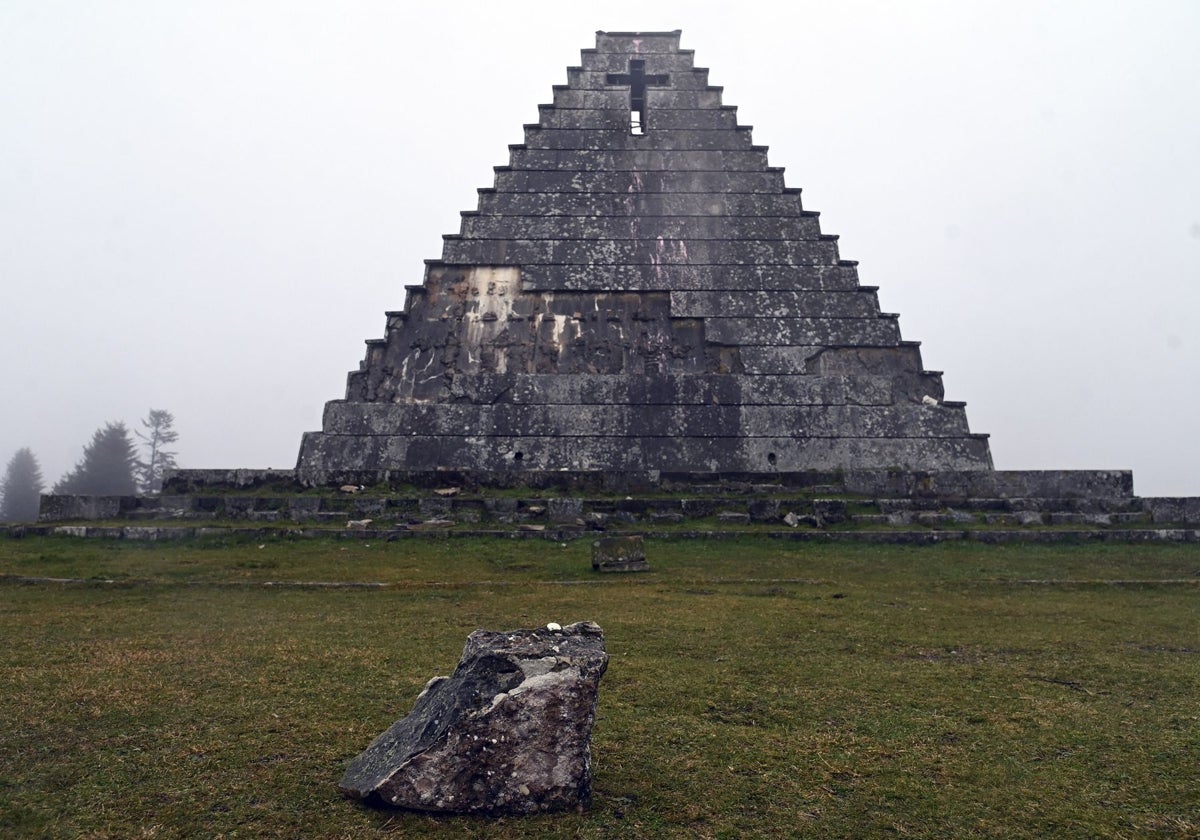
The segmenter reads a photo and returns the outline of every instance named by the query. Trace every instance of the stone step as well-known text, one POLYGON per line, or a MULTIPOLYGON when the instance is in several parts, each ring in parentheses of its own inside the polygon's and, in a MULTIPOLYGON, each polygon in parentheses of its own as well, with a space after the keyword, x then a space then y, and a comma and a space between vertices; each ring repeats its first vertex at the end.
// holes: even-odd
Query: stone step
MULTIPOLYGON (((707 131, 751 131, 752 127, 737 124, 737 108, 724 105, 718 108, 674 109, 656 110, 648 114, 647 129, 653 132, 664 130, 707 131)), ((526 124, 523 128, 536 129, 579 129, 629 132, 630 116, 628 110, 602 110, 559 107, 549 104, 539 105, 539 122, 534 124, 526 124)), ((702 89, 706 85, 697 85, 695 89, 702 89)))
POLYGON ((692 291, 670 291, 671 312, 674 317, 733 318, 756 318, 787 319, 798 314, 808 317, 831 318, 877 318, 881 316, 875 289, 867 286, 848 291, 750 291, 734 296, 724 292, 692 291))
POLYGON ((583 193, 538 191, 521 193, 501 192, 493 188, 479 189, 478 212, 490 215, 541 215, 558 218, 574 216, 646 219, 657 216, 799 216, 803 213, 798 193, 793 192, 721 194, 713 191, 677 194, 659 193, 583 193))
POLYGON ((713 472, 832 470, 847 464, 890 463, 903 467, 918 463, 942 470, 964 470, 990 463, 986 436, 934 437, 816 437, 804 438, 664 437, 640 438, 592 436, 470 436, 313 434, 305 435, 300 455, 306 470, 315 475, 345 463, 357 463, 365 470, 383 470, 401 458, 412 470, 433 471, 438 469, 501 474, 523 471, 548 471, 566 463, 574 474, 643 471, 684 471, 696 464, 709 464, 713 472))
MULTIPOLYGON (((57 520, 187 521, 318 522, 335 526, 366 518, 380 524, 409 525, 432 519, 509 524, 533 522, 608 524, 680 523, 724 517, 727 522, 779 524, 792 514, 817 527, 846 522, 865 527, 915 525, 950 528, 967 525, 1040 526, 1080 525, 1102 527, 1153 523, 1152 500, 1129 500, 1093 504, 1090 511, 1080 512, 1077 500, 1019 500, 1015 510, 1001 510, 991 498, 958 506, 941 505, 932 499, 905 505, 893 499, 843 499, 788 495, 783 485, 747 484, 742 495, 730 495, 728 484, 693 485, 688 496, 566 497, 525 497, 453 495, 391 495, 281 496, 227 495, 151 497, 102 497, 103 505, 92 497, 53 497, 57 520), (81 502, 76 508, 69 506, 73 499, 81 502)), ((818 486, 815 493, 831 489, 818 486)))
POLYGON ((323 423, 325 434, 409 435, 418 429, 422 436, 453 436, 469 428, 479 435, 515 437, 616 437, 649 438, 658 435, 667 421, 678 437, 719 437, 774 438, 774 429, 789 428, 796 438, 828 437, 860 437, 883 438, 917 434, 932 437, 962 437, 970 434, 963 409, 914 403, 882 406, 853 404, 797 406, 695 404, 664 409, 660 406, 610 404, 521 405, 517 404, 408 404, 336 403, 328 405, 323 423))
POLYGON ((658 171, 682 172, 689 171, 763 171, 769 166, 766 152, 760 148, 729 150, 688 150, 641 148, 606 150, 540 149, 524 147, 511 150, 509 169, 516 170, 547 172, 556 171, 580 172, 601 169, 613 172, 632 171, 643 173, 658 171))
POLYGON ((460 232, 461 238, 545 240, 595 239, 600 240, 646 240, 653 242, 662 239, 810 240, 817 240, 821 234, 818 217, 793 214, 785 215, 720 216, 704 215, 663 215, 632 217, 627 214, 600 216, 557 216, 502 214, 477 214, 462 217, 460 232))
MULTIPOLYGON (((585 68, 581 66, 567 68, 568 88, 576 89, 607 90, 613 88, 613 84, 608 81, 609 71, 585 68)), ((709 72, 707 68, 694 68, 677 70, 672 73, 671 87, 681 90, 704 90, 711 87, 708 83, 709 72)))
MULTIPOLYGON (((180 526, 68 525, 0 525, 0 537, 63 536, 82 538, 141 540, 149 541, 201 538, 240 539, 279 538, 330 538, 359 540, 436 539, 494 537, 540 539, 561 542, 578 539, 595 539, 597 531, 585 528, 499 529, 426 530, 403 528, 334 528, 261 525, 253 527, 180 526)), ((900 529, 862 530, 825 530, 797 527, 784 530, 760 529, 752 532, 773 539, 812 542, 865 542, 887 544, 927 545, 950 541, 969 541, 990 544, 1021 542, 1048 543, 1099 542, 1134 543, 1148 542, 1189 543, 1200 542, 1200 528, 1068 528, 1052 529, 1014 528, 995 530, 985 528, 904 530, 900 529)), ((711 540, 744 538, 750 530, 745 527, 664 530, 651 528, 620 532, 655 540, 711 540)), ((103 585, 105 581, 92 578, 87 585, 103 585)))
POLYGON ((447 263, 487 266, 562 265, 754 265, 835 265, 839 259, 836 243, 827 239, 803 239, 727 240, 701 239, 658 241, 650 239, 616 239, 604 241, 593 239, 515 239, 449 238, 444 241, 442 260, 447 263))
MULTIPOLYGON (((985 470, 976 468, 953 471, 910 471, 886 469, 775 471, 768 476, 759 471, 717 473, 634 470, 604 473, 602 482, 559 471, 530 471, 502 476, 450 470, 374 470, 304 471, 269 469, 175 469, 167 473, 163 496, 143 498, 139 505, 170 505, 172 497, 184 496, 229 498, 244 495, 326 499, 341 484, 394 488, 388 497, 432 495, 435 487, 532 489, 539 495, 581 497, 593 495, 668 495, 682 499, 695 494, 695 488, 728 488, 729 493, 776 492, 841 496, 862 500, 915 499, 939 501, 945 505, 962 505, 967 499, 982 500, 994 506, 997 499, 1024 504, 1027 499, 1054 499, 1056 504, 1128 503, 1131 509, 1151 510, 1157 521, 1183 521, 1193 517, 1200 523, 1200 497, 1137 498, 1133 494, 1131 472, 1123 470, 985 470), (326 493, 312 492, 323 487, 326 493)), ((122 500, 135 497, 44 497, 43 505, 67 498, 74 508, 84 503, 118 512, 122 500)), ((745 381, 771 382, 769 377, 744 377, 745 381)), ((713 380, 739 381, 737 376, 713 376, 713 380)), ((497 387, 511 385, 498 376, 497 387)), ((572 377, 562 376, 564 385, 572 377)))
MULTIPOLYGON (((667 46, 665 39, 647 38, 636 48, 636 54, 644 57, 647 62, 647 72, 654 74, 667 74, 675 76, 703 73, 707 76, 707 68, 698 68, 693 65, 694 55, 693 50, 679 50, 677 40, 673 47, 667 46), (656 48, 655 44, 660 42, 664 45, 656 48)), ((606 76, 610 73, 624 74, 629 72, 628 53, 635 52, 627 46, 621 47, 609 43, 609 36, 601 34, 597 49, 586 49, 581 52, 581 70, 606 76)), ((621 102, 627 106, 629 90, 628 86, 618 86, 609 84, 604 86, 604 91, 615 90, 623 95, 621 102)), ((648 95, 665 92, 670 89, 650 87, 647 91, 648 95)), ((562 86, 555 86, 557 91, 562 86)))
MULTIPOLYGON (((551 105, 561 109, 609 109, 629 113, 629 88, 613 86, 602 89, 572 89, 565 86, 554 86, 551 105)), ((718 109, 722 107, 722 89, 710 86, 704 89, 662 89, 648 88, 647 93, 647 110, 652 114, 658 110, 718 109)), ((613 138, 603 141, 604 147, 610 148, 618 144, 621 140, 613 138)), ((631 136, 628 127, 623 134, 631 136)), ((687 135, 706 132, 694 132, 688 131, 687 135)), ((732 133, 723 130, 722 134, 732 133)))
MULTIPOLYGON (((595 193, 618 193, 627 197, 643 193, 754 193, 777 194, 785 187, 783 171, 772 169, 764 171, 739 171, 735 172, 705 171, 673 172, 669 171, 633 172, 587 171, 583 172, 505 171, 496 172, 494 186, 497 191, 520 193, 588 192, 595 193)), ((718 133, 723 137, 732 136, 726 133, 718 133)))
POLYGON ((545 263, 528 263, 521 266, 521 285, 525 291, 636 292, 719 291, 742 293, 753 291, 836 291, 853 292, 860 288, 856 267, 843 261, 835 264, 787 265, 710 265, 661 263, 654 265, 632 263, 565 266, 545 263))

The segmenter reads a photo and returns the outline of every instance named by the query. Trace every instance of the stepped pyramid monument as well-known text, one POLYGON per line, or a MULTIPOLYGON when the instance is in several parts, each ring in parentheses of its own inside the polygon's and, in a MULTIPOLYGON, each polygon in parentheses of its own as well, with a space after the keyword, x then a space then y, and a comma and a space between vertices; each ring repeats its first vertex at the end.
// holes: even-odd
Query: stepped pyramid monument
POLYGON ((897 316, 880 312, 874 287, 860 285, 855 262, 841 259, 837 244, 752 138, 674 32, 602 32, 553 95, 470 211, 398 311, 387 313, 385 335, 367 342, 366 358, 349 377, 346 397, 327 403, 321 431, 304 434, 296 469, 177 469, 165 476, 163 494, 146 497, 43 496, 38 526, 43 532, 144 539, 212 533, 214 522, 305 523, 317 533, 332 522, 353 535, 414 533, 457 525, 464 536, 507 528, 563 540, 608 527, 640 529, 681 521, 701 530, 664 532, 702 537, 727 523, 790 527, 795 538, 843 537, 825 529, 845 523, 867 540, 934 542, 951 537, 999 542, 1018 539, 1200 540, 1200 497, 1137 498, 1128 470, 994 470, 986 436, 970 433, 963 403, 946 401, 939 372, 923 370, 918 343, 901 339, 897 316))
POLYGON ((444 471, 489 477, 569 472, 577 476, 756 476, 821 471, 991 471, 987 436, 970 433, 963 403, 945 401, 940 373, 923 369, 918 342, 902 340, 897 315, 880 312, 875 287, 860 285, 855 261, 841 259, 836 236, 822 233, 817 217, 753 138, 675 32, 601 32, 538 116, 480 197, 478 208, 464 213, 460 233, 446 236, 441 259, 428 261, 422 285, 410 286, 404 311, 388 312, 385 337, 369 341, 365 361, 349 377, 346 398, 326 404, 322 430, 304 435, 296 475, 308 484, 444 471))

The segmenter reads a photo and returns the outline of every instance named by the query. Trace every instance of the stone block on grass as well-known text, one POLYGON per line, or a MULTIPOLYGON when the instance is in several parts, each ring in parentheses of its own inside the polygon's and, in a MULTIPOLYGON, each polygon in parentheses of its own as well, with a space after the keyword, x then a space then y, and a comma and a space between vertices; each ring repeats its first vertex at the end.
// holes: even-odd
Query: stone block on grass
POLYGON ((592 568, 599 572, 637 572, 650 570, 645 555, 644 538, 639 536, 605 538, 594 541, 592 545, 592 568))
POLYGON ((590 743, 600 680, 608 663, 601 627, 591 622, 580 622, 563 627, 552 623, 543 628, 496 632, 477 630, 469 636, 460 661, 452 676, 431 679, 408 715, 397 722, 350 763, 338 787, 345 795, 426 812, 490 815, 518 815, 589 807, 592 781, 590 743))

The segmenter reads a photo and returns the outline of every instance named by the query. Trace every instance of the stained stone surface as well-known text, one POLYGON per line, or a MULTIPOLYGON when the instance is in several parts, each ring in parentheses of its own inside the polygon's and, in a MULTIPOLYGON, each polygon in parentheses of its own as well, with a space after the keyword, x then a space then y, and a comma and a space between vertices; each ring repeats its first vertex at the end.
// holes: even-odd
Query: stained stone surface
POLYGON ((351 762, 338 788, 354 798, 376 797, 392 805, 435 813, 522 814, 588 807, 591 795, 590 737, 595 717, 598 687, 608 662, 601 628, 592 622, 501 632, 478 630, 469 636, 460 662, 452 676, 431 679, 408 715, 393 725, 351 762))
POLYGON ((676 32, 600 33, 530 126, 455 235, 446 236, 441 259, 429 261, 421 285, 410 286, 404 311, 388 312, 385 337, 371 341, 359 370, 350 374, 345 399, 327 403, 321 431, 304 435, 297 472, 306 483, 323 483, 332 476, 383 471, 457 470, 486 475, 556 471, 580 473, 751 473, 877 469, 985 471, 993 467, 986 436, 970 433, 963 404, 944 400, 941 373, 923 369, 918 343, 902 340, 897 315, 880 312, 875 287, 859 285, 857 263, 842 259, 836 236, 828 235, 767 155, 693 58, 676 32))
POLYGON ((592 567, 596 572, 640 572, 649 570, 645 552, 644 538, 640 535, 604 538, 594 541, 592 545, 592 567))

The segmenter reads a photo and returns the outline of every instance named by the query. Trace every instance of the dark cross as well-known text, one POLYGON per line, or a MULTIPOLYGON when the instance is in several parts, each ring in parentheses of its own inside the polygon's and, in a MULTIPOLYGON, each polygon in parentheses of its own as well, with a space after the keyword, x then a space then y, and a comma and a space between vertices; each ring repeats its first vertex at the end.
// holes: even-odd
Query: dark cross
POLYGON ((630 86, 631 127, 634 133, 644 133, 646 102, 646 89, 648 85, 663 86, 669 83, 669 74, 646 75, 644 60, 630 59, 629 74, 610 73, 606 75, 606 84, 613 85, 630 86))

